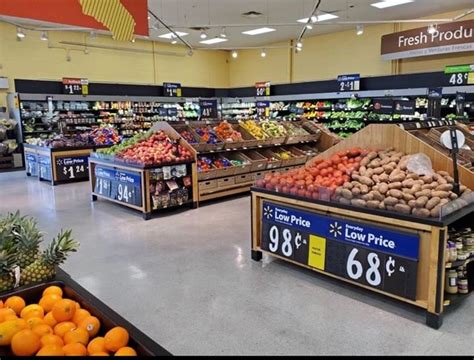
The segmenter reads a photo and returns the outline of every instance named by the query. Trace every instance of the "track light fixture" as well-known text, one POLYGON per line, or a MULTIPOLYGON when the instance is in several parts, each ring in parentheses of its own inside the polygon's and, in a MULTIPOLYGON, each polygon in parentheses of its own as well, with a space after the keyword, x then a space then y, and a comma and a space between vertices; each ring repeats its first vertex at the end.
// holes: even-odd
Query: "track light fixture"
POLYGON ((357 25, 356 29, 356 33, 358 36, 363 35, 364 31, 364 29, 363 25, 357 25))
POLYGON ((96 38, 96 32, 92 30, 91 32, 90 30, 89 36, 90 40, 95 40, 96 38))
POLYGON ((205 30, 201 31, 200 38, 202 39, 206 39, 207 37, 207 35, 205 31, 203 31, 205 30))
POLYGON ((266 53, 265 49, 264 48, 261 52, 261 54, 260 54, 262 58, 265 58, 267 54, 266 53))
POLYGON ((429 34, 433 34, 437 32, 437 26, 433 24, 431 24, 428 26, 428 30, 427 30, 429 34))
POLYGON ((43 31, 40 37, 40 40, 44 41, 48 41, 48 36, 46 32, 47 31, 43 31))
POLYGON ((298 49, 302 49, 303 45, 304 44, 300 41, 298 41, 296 45, 296 46, 298 49))
POLYGON ((236 59, 238 56, 238 52, 234 50, 233 52, 232 50, 231 56, 232 54, 232 58, 236 59))
POLYGON ((306 27, 308 30, 312 30, 313 28, 313 27, 309 22, 306 26, 306 27))
POLYGON ((25 38, 26 35, 25 34, 21 28, 17 28, 17 38, 21 40, 21 39, 25 38))
POLYGON ((227 38, 226 29, 224 26, 221 31, 220 36, 222 38, 227 38))

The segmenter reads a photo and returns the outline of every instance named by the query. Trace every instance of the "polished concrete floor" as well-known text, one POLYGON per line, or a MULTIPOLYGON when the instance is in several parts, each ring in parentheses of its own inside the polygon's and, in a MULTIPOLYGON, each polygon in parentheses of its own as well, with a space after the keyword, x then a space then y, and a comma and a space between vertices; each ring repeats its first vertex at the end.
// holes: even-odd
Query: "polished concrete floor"
POLYGON ((258 264, 250 259, 250 236, 249 197, 245 196, 206 205, 198 209, 172 213, 146 222, 136 213, 104 201, 91 204, 88 182, 54 187, 27 177, 21 172, 0 174, 0 213, 20 209, 23 213, 38 217, 41 228, 52 238, 61 228, 72 228, 81 245, 79 253, 73 255, 63 267, 82 285, 173 354, 360 354, 461 354, 474 355, 474 297, 467 298, 457 309, 446 314, 443 327, 439 330, 430 329, 424 323, 424 313, 410 306, 372 294, 289 264, 264 257, 264 261, 258 264))

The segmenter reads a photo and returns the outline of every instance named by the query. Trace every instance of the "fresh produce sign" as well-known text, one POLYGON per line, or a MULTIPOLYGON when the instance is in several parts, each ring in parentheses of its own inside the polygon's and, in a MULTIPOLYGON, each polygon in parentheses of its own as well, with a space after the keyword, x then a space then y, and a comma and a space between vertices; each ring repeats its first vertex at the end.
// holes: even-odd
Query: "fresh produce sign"
POLYGON ((85 96, 89 94, 88 85, 88 79, 74 78, 63 78, 62 80, 63 88, 63 92, 64 94, 73 95, 83 95, 85 96))
POLYGON ((201 119, 217 119, 218 117, 217 104, 217 99, 200 99, 199 103, 201 112, 201 119))
POLYGON ((124 203, 141 207, 142 205, 141 178, 140 173, 113 169, 100 166, 95 167, 95 176, 96 178, 94 192, 99 195, 113 199, 124 203))
POLYGON ((88 177, 89 173, 88 156, 86 155, 84 156, 72 156, 56 157, 56 161, 55 165, 56 169, 56 177, 58 181, 70 180, 83 179, 88 177))
POLYGON ((340 75, 336 78, 339 84, 339 91, 359 91, 360 89, 360 74, 352 74, 348 75, 340 75))
POLYGON ((165 82, 164 84, 163 82, 163 90, 164 96, 169 97, 181 97, 182 95, 181 83, 169 83, 165 82))
POLYGON ((270 86, 271 86, 270 82, 257 82, 255 85, 256 91, 256 95, 257 97, 262 96, 270 96, 270 86))
POLYGON ((417 263, 419 251, 419 236, 415 234, 402 232, 370 225, 322 215, 289 206, 284 206, 264 200, 262 207, 262 224, 261 249, 303 264, 359 283, 414 300, 416 296, 417 263))

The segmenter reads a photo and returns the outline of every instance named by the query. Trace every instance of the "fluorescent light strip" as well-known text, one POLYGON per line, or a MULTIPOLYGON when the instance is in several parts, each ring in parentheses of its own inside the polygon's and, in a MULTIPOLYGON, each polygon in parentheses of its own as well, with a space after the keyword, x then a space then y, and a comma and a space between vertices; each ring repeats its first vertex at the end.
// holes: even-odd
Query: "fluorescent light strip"
MULTIPOLYGON (((160 38, 171 39, 175 37, 175 34, 170 32, 165 34, 159 35, 160 38)), ((179 36, 184 36, 188 35, 188 33, 176 31, 175 33, 179 36)))
POLYGON ((260 28, 247 31, 242 32, 242 34, 254 36, 254 35, 258 35, 271 32, 276 31, 276 29, 265 27, 261 28, 260 28))
MULTIPOLYGON (((334 19, 339 17, 337 15, 329 14, 323 14, 316 16, 312 17, 313 22, 319 22, 334 19)), ((307 23, 309 19, 310 18, 304 18, 302 19, 296 20, 301 23, 307 23)))
POLYGON ((219 43, 228 41, 228 39, 216 37, 211 39, 200 41, 200 43, 210 45, 219 43))
POLYGON ((397 6, 405 4, 414 2, 414 0, 386 0, 384 1, 383 1, 371 4, 371 6, 381 9, 387 8, 390 7, 397 6))

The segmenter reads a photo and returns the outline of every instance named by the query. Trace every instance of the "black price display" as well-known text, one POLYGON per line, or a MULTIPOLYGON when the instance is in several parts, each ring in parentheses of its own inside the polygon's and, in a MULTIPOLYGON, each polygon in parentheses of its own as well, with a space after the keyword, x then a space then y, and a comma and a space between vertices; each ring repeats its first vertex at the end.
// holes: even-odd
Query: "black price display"
POLYGON ((416 296, 416 288, 419 238, 416 234, 405 233, 321 215, 286 206, 282 206, 266 201, 263 204, 262 220, 261 249, 282 257, 343 278, 393 294, 414 300, 416 296))
POLYGON ((94 192, 99 195, 127 204, 142 207, 141 176, 139 173, 117 170, 100 166, 95 166, 95 179, 94 192))
POLYGON ((163 90, 164 96, 169 97, 180 97, 182 96, 182 92, 181 85, 180 83, 163 83, 163 90))
POLYGON ((469 73, 467 72, 460 72, 458 73, 453 73, 445 74, 444 81, 444 85, 447 86, 458 86, 467 85, 469 80, 469 73))
POLYGON ((217 119, 218 117, 217 103, 217 99, 213 99, 207 100, 202 98, 199 102, 201 114, 201 119, 217 119))
POLYGON ((63 92, 64 94, 73 95, 88 95, 89 91, 88 90, 88 81, 87 79, 75 78, 63 78, 62 82, 63 84, 63 92))
POLYGON ((257 97, 264 96, 270 96, 270 86, 271 86, 270 82, 258 82, 255 84, 256 90, 256 95, 257 97))
POLYGON ((343 92, 344 91, 359 91, 360 89, 360 75, 358 74, 352 74, 348 75, 341 75, 337 77, 337 80, 339 84, 339 91, 343 92))
POLYGON ((87 178, 89 175, 88 171, 89 167, 88 162, 88 156, 77 156, 75 157, 56 157, 56 174, 57 180, 61 181, 70 180, 74 180, 87 178))
POLYGON ((270 115, 270 102, 268 101, 257 101, 256 104, 257 114, 262 117, 269 117, 270 115))

